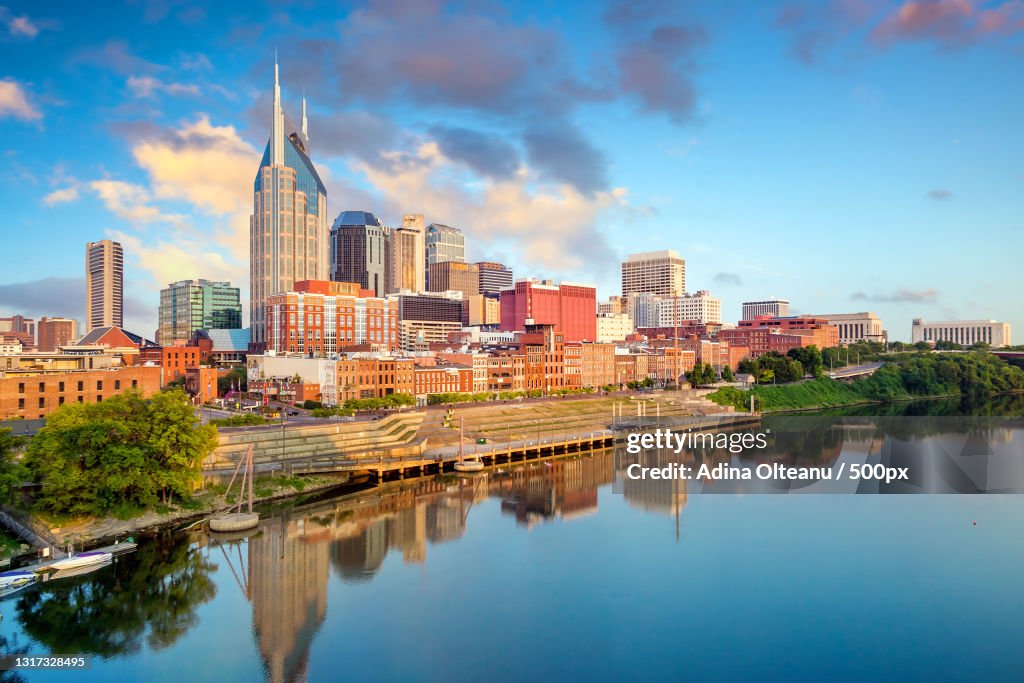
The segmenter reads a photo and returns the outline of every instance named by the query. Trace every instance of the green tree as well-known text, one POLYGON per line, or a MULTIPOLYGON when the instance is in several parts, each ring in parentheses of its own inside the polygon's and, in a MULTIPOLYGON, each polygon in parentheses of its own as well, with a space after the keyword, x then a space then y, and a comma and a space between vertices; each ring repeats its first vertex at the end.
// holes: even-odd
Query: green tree
POLYGON ((14 487, 22 483, 28 475, 27 470, 16 457, 17 452, 23 444, 23 438, 13 435, 11 428, 0 428, 0 504, 6 504, 12 501, 14 487))
POLYGON ((725 382, 734 382, 734 375, 732 369, 727 365, 722 368, 722 380, 725 382))
POLYGON ((787 354, 791 358, 800 362, 805 373, 817 377, 823 374, 823 358, 822 353, 816 345, 810 345, 806 347, 795 347, 790 349, 787 354))

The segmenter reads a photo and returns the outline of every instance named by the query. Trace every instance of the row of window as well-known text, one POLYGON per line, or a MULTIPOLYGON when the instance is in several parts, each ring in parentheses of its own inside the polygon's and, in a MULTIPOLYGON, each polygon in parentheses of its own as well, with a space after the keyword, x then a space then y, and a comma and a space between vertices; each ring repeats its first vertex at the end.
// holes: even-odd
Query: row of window
MULTIPOLYGON (((26 390, 26 383, 20 382, 18 385, 18 394, 24 394, 26 390)), ((46 391, 46 382, 38 382, 38 392, 42 393, 46 391)), ((104 384, 103 380, 96 380, 96 391, 102 391, 104 384)), ((58 392, 65 392, 65 381, 58 381, 58 392)), ((121 380, 114 380, 114 390, 120 390, 122 385, 121 380)), ((84 381, 77 381, 77 391, 84 391, 84 381)), ((131 388, 138 388, 138 380, 134 379, 131 382, 131 388)))

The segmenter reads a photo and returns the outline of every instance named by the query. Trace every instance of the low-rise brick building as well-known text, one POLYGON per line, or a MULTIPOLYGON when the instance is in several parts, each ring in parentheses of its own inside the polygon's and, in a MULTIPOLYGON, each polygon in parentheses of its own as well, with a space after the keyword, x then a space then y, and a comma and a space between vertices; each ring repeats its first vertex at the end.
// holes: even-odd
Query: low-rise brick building
POLYGON ((161 389, 161 369, 156 367, 130 366, 110 369, 61 372, 50 372, 29 370, 0 373, 0 419, 18 418, 32 419, 45 417, 63 405, 73 403, 96 403, 133 389, 137 390, 145 397, 149 397, 161 389))

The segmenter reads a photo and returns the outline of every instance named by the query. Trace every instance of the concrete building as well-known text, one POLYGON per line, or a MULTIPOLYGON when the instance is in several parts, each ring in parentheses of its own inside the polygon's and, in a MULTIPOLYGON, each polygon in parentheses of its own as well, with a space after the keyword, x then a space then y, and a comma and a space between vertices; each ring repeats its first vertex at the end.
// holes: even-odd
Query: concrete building
POLYGON ((158 317, 157 343, 163 345, 183 344, 197 329, 239 329, 242 325, 242 308, 239 288, 232 287, 230 282, 218 282, 201 279, 178 281, 161 290, 158 317))
POLYGON ((784 317, 789 316, 790 304, 789 300, 777 299, 769 299, 767 300, 746 302, 742 303, 742 320, 751 320, 759 316, 784 317))
POLYGON ((37 349, 42 352, 54 352, 60 347, 72 344, 77 339, 76 328, 76 323, 73 319, 49 317, 44 316, 39 322, 37 330, 38 336, 37 349))
POLYGON ((511 269, 502 264, 494 262, 476 262, 479 276, 478 292, 482 294, 488 294, 499 295, 502 290, 512 288, 513 284, 513 273, 511 269))
POLYGON ((86 334, 98 327, 114 326, 119 327, 123 326, 123 296, 124 264, 122 244, 109 240, 87 243, 85 264, 86 278, 86 334))
POLYGON ((430 278, 430 266, 437 263, 450 262, 465 263, 465 237, 460 229, 441 224, 433 223, 426 227, 424 239, 426 278, 426 288, 430 291, 445 291, 431 285, 430 278))
POLYGON ((270 137, 254 181, 254 205, 250 223, 250 321, 253 345, 257 350, 264 348, 267 325, 265 307, 269 296, 279 293, 292 291, 295 282, 306 280, 328 280, 329 275, 326 189, 310 158, 305 102, 303 97, 301 127, 296 131, 282 109, 278 67, 275 61, 270 137))
POLYGON ((685 261, 674 249, 632 254, 621 264, 621 277, 622 295, 627 296, 632 293, 648 293, 660 295, 678 295, 686 291, 685 272, 685 261))
POLYGON ((348 348, 366 344, 389 350, 398 347, 398 301, 371 296, 357 284, 326 281, 302 281, 296 283, 293 291, 272 295, 266 302, 266 350, 281 353, 293 353, 321 357, 333 355, 348 348))
POLYGON ((614 295, 609 297, 607 301, 603 302, 599 302, 597 310, 598 314, 616 314, 623 313, 630 314, 629 301, 628 297, 622 296, 616 296, 614 295))
POLYGON ((690 321, 704 324, 721 322, 721 301, 704 289, 693 294, 673 297, 663 297, 657 303, 658 327, 670 327, 685 321, 690 321))
POLYGON ((886 342, 887 336, 881 320, 873 312, 858 312, 860 313, 836 314, 824 314, 816 315, 812 317, 826 320, 837 327, 839 332, 839 343, 845 345, 861 341, 886 342))
POLYGON ((500 301, 499 297, 480 294, 469 296, 463 299, 463 324, 469 326, 500 325, 500 301))
POLYGON ((374 214, 364 211, 342 211, 336 218, 331 228, 329 241, 330 263, 330 279, 334 281, 358 283, 363 289, 372 290, 375 296, 382 297, 390 292, 389 231, 374 214))
POLYGON ((565 282, 556 285, 550 280, 539 281, 528 278, 516 281, 514 287, 501 293, 501 316, 500 329, 504 331, 521 331, 532 325, 553 325, 556 333, 571 342, 596 340, 596 286, 565 282))
POLYGON ((456 291, 462 292, 464 297, 473 296, 479 294, 479 267, 475 264, 469 264, 458 261, 442 261, 428 264, 427 285, 427 291, 435 292, 456 291))
POLYGON ((37 328, 35 320, 20 315, 0 318, 0 342, 9 345, 20 344, 23 349, 28 350, 36 348, 36 338, 37 328))
POLYGON ((596 319, 596 342, 610 342, 623 341, 635 331, 630 316, 625 313, 599 313, 596 319))
POLYGON ((409 214, 404 216, 402 227, 390 229, 390 258, 391 262, 390 293, 405 290, 420 292, 425 291, 425 240, 422 214, 409 214))
POLYGON ((912 343, 943 341, 968 346, 981 342, 989 345, 994 348, 1012 345, 1010 324, 991 320, 969 320, 926 322, 919 318, 915 318, 912 323, 912 343))

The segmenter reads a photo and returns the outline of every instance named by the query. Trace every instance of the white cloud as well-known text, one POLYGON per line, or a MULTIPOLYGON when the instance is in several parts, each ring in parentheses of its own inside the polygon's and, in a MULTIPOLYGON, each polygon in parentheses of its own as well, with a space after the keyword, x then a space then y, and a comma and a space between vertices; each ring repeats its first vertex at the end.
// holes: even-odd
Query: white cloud
POLYGON ((13 79, 1 79, 0 84, 0 117, 10 116, 27 121, 36 121, 42 119, 43 115, 36 107, 32 105, 23 86, 13 79))
POLYGON ((152 197, 147 189, 139 185, 117 180, 104 179, 92 181, 88 184, 90 189, 94 191, 104 203, 108 209, 121 218, 135 224, 146 224, 160 222, 179 224, 184 223, 184 215, 165 213, 151 204, 152 197))
POLYGON ((17 36, 25 36, 30 38, 34 37, 39 33, 39 29, 31 21, 27 16, 14 17, 9 23, 8 27, 11 34, 17 36))
POLYGON ((75 201, 78 199, 80 195, 78 186, 72 186, 55 190, 46 195, 43 199, 44 204, 48 206, 75 201))
POLYGON ((137 98, 150 98, 159 93, 165 93, 172 96, 179 96, 183 95, 196 96, 200 95, 200 89, 197 85, 168 82, 149 76, 130 76, 125 83, 133 96, 137 98))

